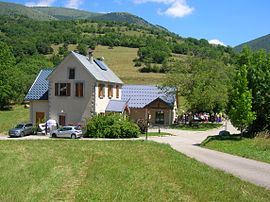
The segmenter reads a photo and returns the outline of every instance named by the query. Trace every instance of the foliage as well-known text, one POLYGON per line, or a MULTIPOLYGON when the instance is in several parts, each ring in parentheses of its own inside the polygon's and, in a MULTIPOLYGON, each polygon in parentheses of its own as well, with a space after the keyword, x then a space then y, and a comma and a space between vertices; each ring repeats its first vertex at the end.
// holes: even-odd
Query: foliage
POLYGON ((248 86, 252 93, 252 109, 256 114, 256 119, 253 123, 250 129, 254 133, 265 130, 270 129, 270 95, 269 97, 270 91, 270 84, 269 86, 270 80, 270 54, 262 50, 254 52, 247 48, 244 48, 237 58, 237 66, 246 66, 247 70, 247 74, 248 86))
POLYGON ((92 118, 87 124, 87 130, 85 135, 86 137, 103 138, 129 138, 138 137, 139 133, 140 133, 139 128, 138 126, 126 118, 121 115, 117 114, 107 114, 105 115, 98 115, 92 118))
POLYGON ((231 86, 231 77, 233 73, 233 67, 230 65, 226 65, 220 61, 205 59, 190 58, 186 61, 176 61, 166 76, 166 79, 163 86, 170 86, 175 87, 177 91, 180 95, 185 97, 189 106, 189 110, 195 112, 200 112, 204 111, 213 112, 217 112, 224 111, 226 108, 228 100, 228 91, 231 86))
POLYGON ((11 52, 11 48, 6 44, 2 42, 0 42, 0 73, 1 71, 0 78, 0 109, 3 109, 5 106, 10 104, 10 102, 15 101, 18 99, 18 94, 20 91, 22 84, 20 81, 21 71, 15 67, 15 59, 11 52))
POLYGON ((256 118, 255 114, 252 110, 252 96, 251 92, 248 88, 247 74, 247 70, 245 65, 239 67, 239 69, 236 74, 234 80, 232 91, 230 95, 228 114, 232 124, 240 130, 242 135, 243 130, 247 129, 252 123, 255 118, 256 118))
POLYGON ((269 200, 270 194, 269 190, 259 187, 219 170, 215 169, 177 152, 168 145, 155 143, 150 141, 67 141, 63 140, 51 141, 0 141, 0 162, 1 168, 0 177, 1 181, 0 192, 1 201, 53 201, 57 200, 62 201, 211 201, 264 202, 269 200))

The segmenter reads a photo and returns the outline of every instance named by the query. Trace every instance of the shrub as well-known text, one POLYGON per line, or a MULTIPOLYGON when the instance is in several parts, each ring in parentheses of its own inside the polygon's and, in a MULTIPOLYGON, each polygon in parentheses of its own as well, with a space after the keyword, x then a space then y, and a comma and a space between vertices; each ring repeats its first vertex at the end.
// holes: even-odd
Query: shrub
POLYGON ((121 115, 117 114, 108 114, 104 115, 98 115, 91 119, 87 124, 87 129, 84 137, 103 138, 129 138, 138 137, 140 130, 138 126, 137 125, 121 115))

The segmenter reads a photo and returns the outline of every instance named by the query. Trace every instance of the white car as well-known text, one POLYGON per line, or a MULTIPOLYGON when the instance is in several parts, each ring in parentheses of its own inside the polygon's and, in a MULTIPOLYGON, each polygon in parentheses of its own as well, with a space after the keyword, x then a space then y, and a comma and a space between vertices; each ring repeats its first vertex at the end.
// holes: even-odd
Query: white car
POLYGON ((51 137, 55 138, 57 137, 61 137, 74 139, 79 138, 82 136, 82 129, 81 131, 80 127, 76 126, 65 126, 63 127, 58 129, 51 132, 51 137))

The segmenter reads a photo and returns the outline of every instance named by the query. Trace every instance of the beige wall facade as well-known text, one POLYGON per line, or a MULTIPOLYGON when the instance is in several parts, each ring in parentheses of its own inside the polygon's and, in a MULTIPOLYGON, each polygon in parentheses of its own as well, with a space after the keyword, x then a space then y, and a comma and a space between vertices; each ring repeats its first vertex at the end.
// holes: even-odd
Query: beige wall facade
POLYGON ((39 112, 44 113, 45 117, 44 116, 45 121, 44 119, 45 122, 47 118, 48 120, 49 114, 49 104, 48 100, 36 100, 38 101, 32 100, 34 101, 30 101, 30 119, 31 121, 35 126, 36 122, 36 117, 37 119, 36 115, 38 111, 39 114, 39 112))
POLYGON ((96 82, 92 75, 88 72, 82 64, 71 56, 69 56, 56 68, 49 78, 49 118, 54 120, 59 121, 59 116, 65 116, 65 120, 66 124, 75 124, 84 122, 95 114, 95 90, 96 82), (70 83, 70 96, 55 96, 55 83, 70 83), (79 82, 83 83, 83 97, 78 97, 75 95, 76 85, 79 82), (75 69, 75 79, 69 79, 69 69, 75 69))
POLYGON ((120 97, 116 98, 116 84, 112 83, 104 82, 98 82, 88 71, 82 64, 71 56, 69 56, 59 65, 49 77, 49 118, 55 120, 59 123, 59 116, 65 116, 65 124, 83 124, 90 118, 99 113, 105 113, 105 110, 108 104, 111 99, 121 99, 121 86, 119 83, 119 96, 120 97), (70 83, 70 96, 55 96, 55 83, 70 83), (76 89, 76 83, 83 83, 83 97, 77 97, 75 93, 76 89), (104 96, 99 97, 99 84, 104 84, 104 96), (75 69, 75 79, 69 79, 69 69, 75 69), (109 85, 113 87, 113 95, 109 97, 108 90, 109 85))

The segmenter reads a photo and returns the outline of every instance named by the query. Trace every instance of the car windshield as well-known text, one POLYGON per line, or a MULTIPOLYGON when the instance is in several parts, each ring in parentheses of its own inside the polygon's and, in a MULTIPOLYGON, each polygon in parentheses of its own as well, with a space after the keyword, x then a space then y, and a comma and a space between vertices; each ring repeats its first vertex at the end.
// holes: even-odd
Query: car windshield
POLYGON ((19 124, 14 128, 19 129, 23 128, 24 125, 23 124, 19 124))

